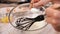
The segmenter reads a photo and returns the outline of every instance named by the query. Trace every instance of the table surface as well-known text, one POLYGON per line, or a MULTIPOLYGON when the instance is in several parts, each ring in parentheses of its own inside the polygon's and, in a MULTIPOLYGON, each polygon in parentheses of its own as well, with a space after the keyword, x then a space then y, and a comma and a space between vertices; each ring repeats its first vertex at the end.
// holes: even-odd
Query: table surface
POLYGON ((14 7, 19 5, 17 4, 13 4, 15 3, 11 4, 4 4, 0 3, 0 8, 5 7, 14 7))

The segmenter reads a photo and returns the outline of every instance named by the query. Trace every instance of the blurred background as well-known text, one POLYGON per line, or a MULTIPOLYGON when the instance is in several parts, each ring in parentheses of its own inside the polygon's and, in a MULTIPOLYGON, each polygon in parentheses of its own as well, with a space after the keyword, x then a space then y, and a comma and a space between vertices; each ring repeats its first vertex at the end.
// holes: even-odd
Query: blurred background
POLYGON ((30 0, 0 0, 1 3, 25 3, 30 2, 30 0))
POLYGON ((8 6, 6 7, 11 6, 17 6, 18 4, 29 3, 31 1, 29 0, 0 0, 0 7, 8 6))

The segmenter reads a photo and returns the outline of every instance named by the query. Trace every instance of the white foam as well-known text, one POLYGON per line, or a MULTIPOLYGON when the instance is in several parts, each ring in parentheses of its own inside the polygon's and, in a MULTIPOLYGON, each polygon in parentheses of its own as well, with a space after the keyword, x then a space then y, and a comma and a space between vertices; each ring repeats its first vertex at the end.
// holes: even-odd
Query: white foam
POLYGON ((38 21, 40 22, 35 22, 30 28, 29 30, 33 30, 38 29, 44 27, 47 23, 44 21, 38 21))

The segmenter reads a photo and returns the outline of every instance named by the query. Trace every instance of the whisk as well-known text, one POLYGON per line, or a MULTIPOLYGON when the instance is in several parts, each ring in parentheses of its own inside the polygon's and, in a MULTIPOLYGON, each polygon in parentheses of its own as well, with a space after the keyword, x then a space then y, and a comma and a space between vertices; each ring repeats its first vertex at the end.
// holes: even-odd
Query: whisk
POLYGON ((35 22, 44 20, 44 15, 40 15, 35 18, 18 18, 16 22, 15 22, 17 26, 15 26, 19 29, 24 30, 24 31, 29 30, 29 29, 35 22))

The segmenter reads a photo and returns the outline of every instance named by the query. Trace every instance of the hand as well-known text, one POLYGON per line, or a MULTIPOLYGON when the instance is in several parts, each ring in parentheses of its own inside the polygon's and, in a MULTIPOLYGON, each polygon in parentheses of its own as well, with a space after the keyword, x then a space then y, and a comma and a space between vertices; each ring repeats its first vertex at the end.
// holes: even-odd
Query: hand
MULTIPOLYGON (((60 10, 54 9, 58 7, 58 6, 56 7, 51 8, 53 7, 51 7, 47 8, 46 11, 46 19, 47 23, 49 23, 53 26, 55 30, 60 32, 60 10)), ((54 6, 54 5, 53 4, 53 6, 54 6)))

